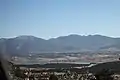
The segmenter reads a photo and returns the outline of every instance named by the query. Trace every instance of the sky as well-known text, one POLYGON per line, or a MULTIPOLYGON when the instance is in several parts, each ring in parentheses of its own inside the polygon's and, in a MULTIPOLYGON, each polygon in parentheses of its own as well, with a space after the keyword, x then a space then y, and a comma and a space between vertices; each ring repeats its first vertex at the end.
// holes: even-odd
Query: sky
POLYGON ((87 35, 91 35, 98 34, 113 37, 120 37, 120 0, 1 0, 0 3, 0 38, 10 37, 14 37, 22 35, 31 35, 42 38, 47 39, 60 36, 65 36, 71 34, 87 35))

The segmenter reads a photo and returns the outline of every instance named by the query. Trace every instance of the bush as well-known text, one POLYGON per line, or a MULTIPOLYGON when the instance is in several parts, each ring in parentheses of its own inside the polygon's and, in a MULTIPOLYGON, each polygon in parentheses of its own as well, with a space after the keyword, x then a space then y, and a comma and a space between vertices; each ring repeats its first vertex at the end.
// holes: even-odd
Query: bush
POLYGON ((112 80, 114 79, 110 76, 114 73, 113 72, 107 69, 103 69, 102 71, 96 73, 95 76, 97 80, 112 80))
POLYGON ((58 80, 57 75, 56 77, 53 73, 52 76, 51 74, 49 80, 58 80))

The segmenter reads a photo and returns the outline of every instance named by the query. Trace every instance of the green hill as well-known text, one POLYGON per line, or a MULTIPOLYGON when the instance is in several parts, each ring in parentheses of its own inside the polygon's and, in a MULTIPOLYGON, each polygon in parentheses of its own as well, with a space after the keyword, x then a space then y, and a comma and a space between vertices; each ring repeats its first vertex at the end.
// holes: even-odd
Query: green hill
POLYGON ((104 69, 108 69, 113 71, 115 73, 120 73, 120 61, 113 61, 115 62, 111 62, 101 63, 96 65, 90 68, 89 69, 90 72, 95 73, 100 71, 104 69))

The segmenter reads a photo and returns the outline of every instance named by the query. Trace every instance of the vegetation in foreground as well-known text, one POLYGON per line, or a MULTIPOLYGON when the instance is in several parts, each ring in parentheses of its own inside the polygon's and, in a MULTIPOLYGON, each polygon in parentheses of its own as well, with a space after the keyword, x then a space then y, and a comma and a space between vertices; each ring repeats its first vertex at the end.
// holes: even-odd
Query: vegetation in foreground
POLYGON ((80 69, 81 70, 73 70, 73 71, 69 69, 65 70, 66 69, 60 70, 58 71, 54 69, 55 70, 46 70, 48 69, 44 70, 36 70, 38 71, 34 70, 30 70, 30 68, 27 68, 23 70, 19 68, 21 67, 17 66, 17 68, 15 65, 11 65, 12 69, 11 67, 10 75, 13 80, 23 80, 27 79, 32 80, 120 80, 120 79, 119 75, 116 76, 115 72, 111 69, 103 69, 93 73, 90 73, 88 69, 84 68, 84 70, 80 69))

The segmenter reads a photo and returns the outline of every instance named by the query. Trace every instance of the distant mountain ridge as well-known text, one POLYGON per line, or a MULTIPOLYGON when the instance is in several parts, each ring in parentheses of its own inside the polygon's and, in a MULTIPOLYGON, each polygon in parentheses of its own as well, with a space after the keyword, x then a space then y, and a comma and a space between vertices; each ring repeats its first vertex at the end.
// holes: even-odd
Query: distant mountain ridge
POLYGON ((14 38, 4 39, 0 39, 0 51, 4 50, 3 49, 3 47, 4 45, 5 53, 16 54, 21 54, 34 53, 51 52, 77 52, 86 50, 90 51, 89 50, 95 51, 96 50, 100 50, 114 48, 118 50, 120 50, 120 38, 115 38, 99 35, 92 35, 84 36, 73 34, 71 35, 65 36, 61 36, 57 38, 52 38, 47 40, 40 38, 32 36, 19 36, 14 38))

